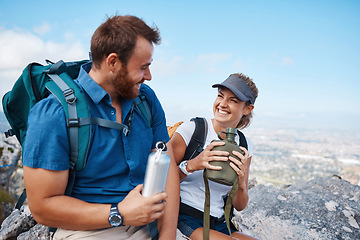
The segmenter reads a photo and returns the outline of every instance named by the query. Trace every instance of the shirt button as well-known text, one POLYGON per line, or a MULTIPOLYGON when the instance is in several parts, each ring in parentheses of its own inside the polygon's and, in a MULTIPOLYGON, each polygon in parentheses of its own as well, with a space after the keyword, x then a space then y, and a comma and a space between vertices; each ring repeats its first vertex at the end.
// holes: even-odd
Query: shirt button
POLYGON ((111 115, 114 115, 115 113, 115 111, 111 111, 111 115))

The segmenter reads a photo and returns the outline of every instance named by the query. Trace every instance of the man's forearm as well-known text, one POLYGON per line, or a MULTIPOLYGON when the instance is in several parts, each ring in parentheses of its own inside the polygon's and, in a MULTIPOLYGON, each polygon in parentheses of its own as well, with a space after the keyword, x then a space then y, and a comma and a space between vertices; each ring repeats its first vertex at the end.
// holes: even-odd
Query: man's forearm
POLYGON ((35 206, 29 201, 29 207, 36 221, 41 224, 46 226, 66 229, 71 230, 89 230, 100 229, 110 227, 108 220, 108 216, 110 208, 110 204, 99 204, 87 203, 71 197, 62 195, 64 196, 55 196, 44 199, 42 206, 35 206))

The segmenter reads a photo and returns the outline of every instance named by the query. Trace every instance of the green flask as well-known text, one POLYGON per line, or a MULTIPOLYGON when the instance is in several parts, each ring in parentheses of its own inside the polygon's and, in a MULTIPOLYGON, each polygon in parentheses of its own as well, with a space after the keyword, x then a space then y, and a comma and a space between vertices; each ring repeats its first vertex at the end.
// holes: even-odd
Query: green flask
MULTIPOLYGON (((214 161, 208 162, 212 165, 216 166, 220 166, 223 168, 220 170, 214 170, 206 169, 206 176, 209 180, 230 186, 232 186, 237 178, 237 175, 235 171, 229 164, 232 161, 228 160, 229 161, 214 161)), ((216 150, 228 152, 230 155, 240 161, 242 161, 232 153, 234 150, 244 154, 244 152, 240 149, 238 145, 235 141, 235 137, 237 134, 237 129, 235 128, 228 127, 225 132, 218 133, 219 140, 212 140, 215 141, 220 141, 225 142, 225 145, 213 147, 212 151, 216 150), (221 138, 221 133, 225 133, 225 139, 221 138)))

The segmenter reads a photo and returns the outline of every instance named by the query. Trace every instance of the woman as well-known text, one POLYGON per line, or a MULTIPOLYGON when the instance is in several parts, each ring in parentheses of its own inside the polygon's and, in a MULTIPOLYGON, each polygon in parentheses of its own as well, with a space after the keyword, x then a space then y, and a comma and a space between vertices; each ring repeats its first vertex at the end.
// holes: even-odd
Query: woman
MULTIPOLYGON (((172 146, 176 161, 179 166, 179 172, 181 181, 180 186, 181 204, 180 209, 185 207, 188 211, 180 211, 178 224, 178 228, 185 235, 193 240, 203 239, 203 219, 197 214, 193 214, 190 212, 198 212, 203 213, 204 209, 205 190, 203 176, 203 172, 204 168, 219 170, 219 167, 210 165, 211 161, 224 161, 231 160, 230 166, 234 169, 238 176, 238 188, 232 203, 235 209, 239 211, 243 210, 246 206, 248 201, 248 181, 250 164, 252 156, 252 143, 247 138, 247 143, 249 151, 243 147, 239 147, 245 152, 245 156, 238 152, 233 152, 241 161, 237 160, 224 151, 210 151, 216 146, 223 145, 223 142, 210 142, 217 138, 217 133, 225 131, 227 127, 230 127, 242 129, 248 126, 252 117, 252 111, 254 107, 254 103, 258 95, 258 90, 252 79, 240 73, 232 74, 223 83, 213 85, 214 88, 218 88, 218 94, 213 105, 214 118, 210 120, 206 120, 209 126, 205 143, 206 148, 198 155, 191 159, 183 159, 185 152, 195 128, 195 123, 191 121, 182 124, 176 131, 169 143, 172 146)), ((217 220, 214 226, 211 227, 209 235, 211 239, 230 239, 228 229, 224 217, 224 200, 232 187, 209 181, 211 202, 210 211, 210 215, 217 220)), ((232 229, 231 236, 236 239, 253 239, 253 238, 232 229)), ((239 144, 239 136, 236 136, 236 140, 239 144)))

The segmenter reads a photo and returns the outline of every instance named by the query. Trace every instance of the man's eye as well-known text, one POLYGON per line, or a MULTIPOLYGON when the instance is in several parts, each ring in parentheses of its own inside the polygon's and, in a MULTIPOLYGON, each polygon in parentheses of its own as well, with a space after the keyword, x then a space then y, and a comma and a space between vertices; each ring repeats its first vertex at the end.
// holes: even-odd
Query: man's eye
POLYGON ((146 65, 145 66, 141 66, 141 68, 139 69, 144 70, 145 70, 150 66, 146 65))

